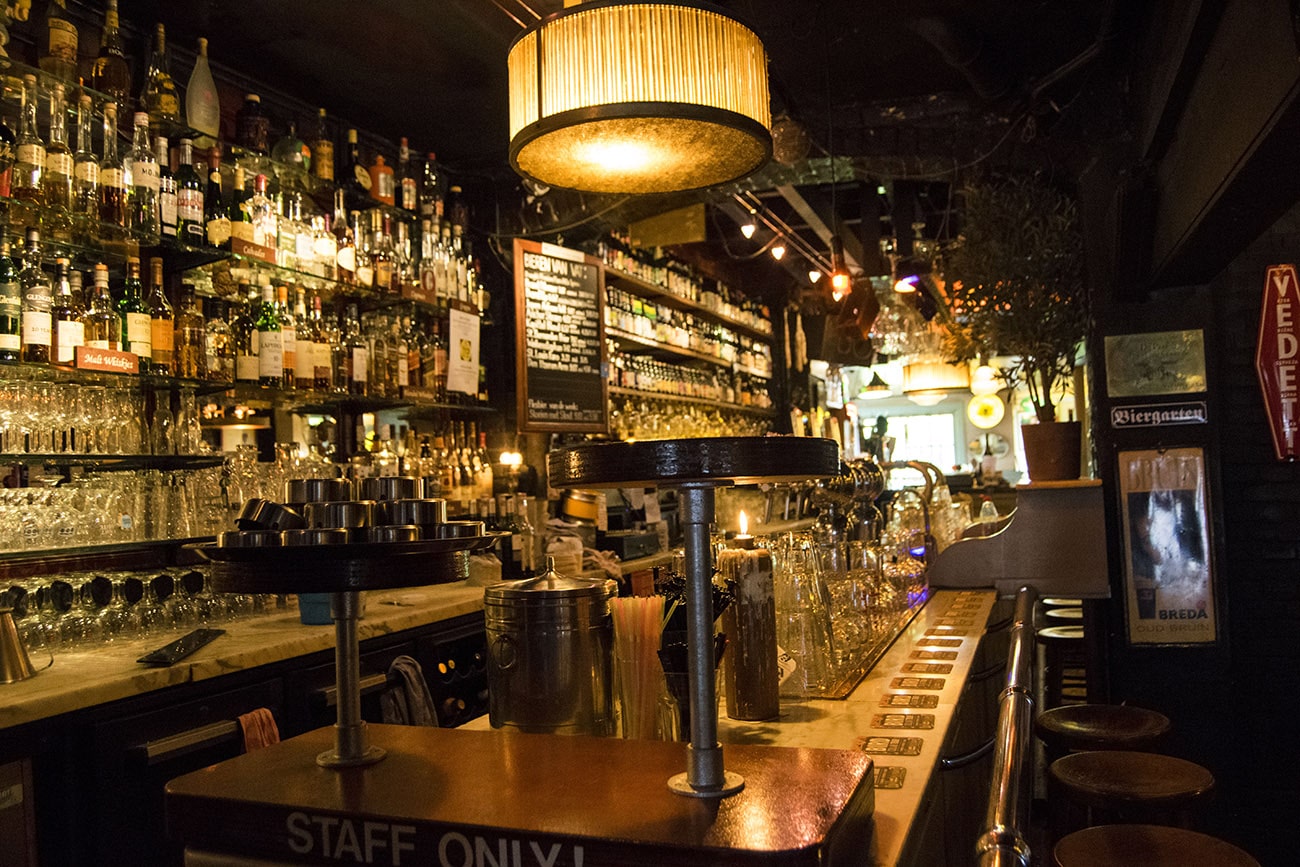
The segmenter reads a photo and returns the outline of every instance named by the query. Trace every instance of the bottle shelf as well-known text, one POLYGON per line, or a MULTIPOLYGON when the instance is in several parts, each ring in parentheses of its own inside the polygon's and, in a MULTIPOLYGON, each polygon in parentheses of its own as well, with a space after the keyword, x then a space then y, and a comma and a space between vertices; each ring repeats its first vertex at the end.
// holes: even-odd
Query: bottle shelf
POLYGON ((766 418, 775 418, 775 409, 749 406, 725 402, 713 399, 642 390, 610 385, 608 391, 611 396, 663 401, 673 403, 707 406, 723 410, 755 415, 766 418))
POLYGON ((605 271, 607 283, 611 281, 620 287, 638 296, 651 299, 670 307, 708 319, 749 337, 769 343, 773 342, 773 334, 727 316, 701 304, 674 294, 667 287, 606 266, 605 271))
POLYGON ((221 466, 224 459, 219 455, 123 455, 101 454, 45 453, 21 453, 0 453, 0 464, 40 464, 44 466, 67 467, 82 467, 89 470, 106 471, 157 470, 163 471, 207 469, 221 466))
POLYGON ((606 326, 605 333, 607 338, 612 339, 620 350, 635 354, 645 354, 668 359, 686 359, 698 361, 736 372, 742 373, 766 379, 770 378, 770 374, 732 361, 686 348, 664 343, 611 326, 606 326))
POLYGON ((389 410, 404 411, 407 416, 427 414, 431 416, 441 414, 492 414, 498 412, 494 407, 478 403, 464 404, 441 402, 419 396, 399 397, 376 397, 280 388, 241 383, 223 389, 231 399, 255 409, 276 409, 304 414, 332 415, 341 411, 356 413, 369 413, 389 410))
POLYGON ((209 380, 167 376, 148 373, 131 374, 82 370, 68 366, 22 362, 0 361, 0 382, 25 381, 35 381, 61 384, 90 385, 121 389, 192 390, 199 394, 209 394, 224 391, 229 388, 229 384, 209 380))

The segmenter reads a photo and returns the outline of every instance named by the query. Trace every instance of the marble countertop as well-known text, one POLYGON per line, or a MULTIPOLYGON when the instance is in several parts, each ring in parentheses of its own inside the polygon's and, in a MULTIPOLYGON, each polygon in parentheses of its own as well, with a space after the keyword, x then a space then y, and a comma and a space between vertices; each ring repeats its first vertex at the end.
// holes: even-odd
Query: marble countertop
MULTIPOLYGON (((303 626, 295 605, 281 611, 219 624, 227 633, 171 667, 146 667, 135 660, 182 635, 187 629, 123 642, 112 642, 78 652, 58 651, 52 656, 40 650, 29 655, 38 675, 24 681, 0 685, 0 730, 181 684, 199 682, 246 669, 334 648, 333 625, 303 626)), ((366 614, 358 623, 361 641, 482 610, 483 588, 464 582, 366 593, 366 614)))

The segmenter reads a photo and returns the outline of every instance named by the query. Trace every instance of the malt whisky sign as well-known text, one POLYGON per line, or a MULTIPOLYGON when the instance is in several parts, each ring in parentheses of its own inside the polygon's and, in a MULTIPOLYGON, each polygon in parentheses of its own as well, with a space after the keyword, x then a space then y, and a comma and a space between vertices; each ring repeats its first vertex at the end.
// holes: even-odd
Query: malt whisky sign
POLYGON ((1300 326, 1296 323, 1300 313, 1300 286, 1297 282, 1297 273, 1294 264, 1269 266, 1266 275, 1255 362, 1276 455, 1279 460, 1293 461, 1300 455, 1300 376, 1300 326))

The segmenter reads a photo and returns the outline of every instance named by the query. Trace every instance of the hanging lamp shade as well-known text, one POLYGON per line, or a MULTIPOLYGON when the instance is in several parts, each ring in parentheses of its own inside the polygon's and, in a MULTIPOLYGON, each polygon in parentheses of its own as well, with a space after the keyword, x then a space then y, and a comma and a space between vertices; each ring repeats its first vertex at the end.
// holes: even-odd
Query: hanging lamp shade
POLYGON ((566 9, 539 22, 515 39, 507 56, 510 103, 510 162, 515 171, 549 185, 595 192, 637 194, 697 189, 731 181, 751 173, 769 160, 772 150, 766 52, 755 32, 725 11, 708 3, 595 0, 566 9))

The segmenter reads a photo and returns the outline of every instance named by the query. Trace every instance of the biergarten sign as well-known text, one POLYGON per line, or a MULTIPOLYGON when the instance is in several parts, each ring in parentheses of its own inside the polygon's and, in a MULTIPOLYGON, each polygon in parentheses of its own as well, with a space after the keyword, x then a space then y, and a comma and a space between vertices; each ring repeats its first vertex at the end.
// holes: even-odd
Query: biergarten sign
POLYGON ((1294 264, 1281 264, 1267 268, 1257 344, 1255 362, 1276 455, 1279 460, 1294 461, 1300 453, 1300 433, 1297 429, 1298 403, 1300 399, 1300 336, 1297 329, 1297 318, 1300 314, 1300 286, 1297 282, 1297 273, 1294 264))

